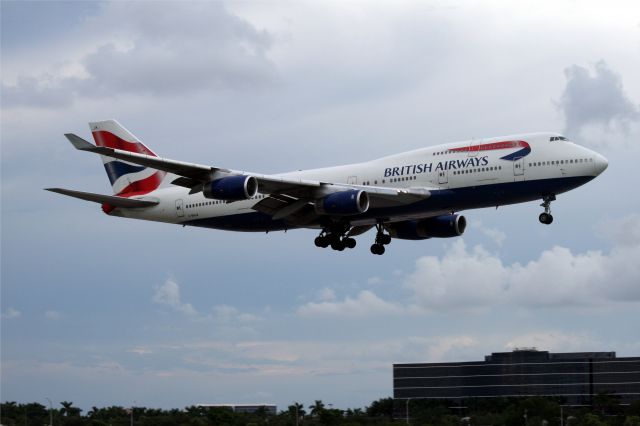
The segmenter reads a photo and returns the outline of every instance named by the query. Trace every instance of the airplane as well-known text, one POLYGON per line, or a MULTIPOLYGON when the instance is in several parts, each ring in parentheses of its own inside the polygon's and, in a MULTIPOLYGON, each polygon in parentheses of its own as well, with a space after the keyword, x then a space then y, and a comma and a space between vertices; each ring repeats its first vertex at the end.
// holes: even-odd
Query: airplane
POLYGON ((89 123, 95 145, 74 134, 64 134, 76 149, 100 155, 115 195, 106 195, 59 188, 46 188, 46 190, 100 204, 107 215, 223 230, 268 232, 304 228, 321 230, 314 242, 316 246, 340 251, 356 247, 355 237, 375 228, 375 239, 369 251, 381 256, 392 239, 419 240, 461 236, 466 228, 466 220, 460 211, 541 200, 544 210, 539 216, 539 222, 549 225, 553 220, 550 205, 557 195, 579 187, 601 174, 608 166, 608 161, 601 155, 575 143, 557 133, 536 133, 471 140, 422 148, 361 163, 276 174, 261 174, 160 158, 114 119, 89 123))

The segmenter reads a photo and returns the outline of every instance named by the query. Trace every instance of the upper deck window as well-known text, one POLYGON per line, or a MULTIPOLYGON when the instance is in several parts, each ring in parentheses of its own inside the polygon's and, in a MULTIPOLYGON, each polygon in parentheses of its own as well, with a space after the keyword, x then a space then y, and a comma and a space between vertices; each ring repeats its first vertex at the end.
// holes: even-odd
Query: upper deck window
POLYGON ((552 136, 551 138, 550 136, 550 141, 557 141, 559 140, 564 141, 568 141, 568 138, 567 138, 563 136, 552 136))

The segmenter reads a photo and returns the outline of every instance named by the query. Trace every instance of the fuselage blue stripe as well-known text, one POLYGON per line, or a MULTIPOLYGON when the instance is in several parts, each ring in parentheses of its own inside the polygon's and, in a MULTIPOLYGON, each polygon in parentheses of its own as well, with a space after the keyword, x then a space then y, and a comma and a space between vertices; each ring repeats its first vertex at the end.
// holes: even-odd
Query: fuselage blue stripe
POLYGON ((528 146, 524 148, 519 150, 515 152, 502 157, 500 159, 504 160, 513 161, 519 158, 525 157, 527 155, 531 152, 531 150, 528 146))

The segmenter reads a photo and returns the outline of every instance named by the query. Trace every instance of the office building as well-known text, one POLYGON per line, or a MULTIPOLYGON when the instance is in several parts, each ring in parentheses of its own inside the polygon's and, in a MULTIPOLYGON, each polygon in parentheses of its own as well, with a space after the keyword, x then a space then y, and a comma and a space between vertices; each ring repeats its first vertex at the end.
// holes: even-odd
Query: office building
POLYGON ((506 352, 493 353, 485 357, 485 361, 402 364, 394 364, 393 369, 395 411, 400 414, 408 399, 437 400, 449 400, 455 405, 464 400, 479 398, 499 398, 540 396, 559 397, 565 405, 589 405, 595 395, 606 393, 617 397, 622 405, 640 400, 640 357, 617 358, 615 352, 551 353, 528 348, 506 352))

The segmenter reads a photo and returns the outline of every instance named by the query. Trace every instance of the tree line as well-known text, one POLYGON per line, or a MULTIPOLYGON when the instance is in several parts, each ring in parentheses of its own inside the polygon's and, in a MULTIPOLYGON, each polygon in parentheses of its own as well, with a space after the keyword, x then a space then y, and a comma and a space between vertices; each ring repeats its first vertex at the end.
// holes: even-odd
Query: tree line
POLYGON ((408 424, 425 426, 493 425, 516 426, 553 426, 557 425, 578 426, 640 426, 640 400, 628 406, 619 405, 615 398, 605 395, 595 397, 592 406, 572 407, 563 405, 561 400, 541 397, 524 398, 456 401, 399 400, 394 403, 393 398, 384 398, 374 401, 368 407, 343 410, 326 406, 320 399, 308 406, 295 402, 277 414, 270 413, 264 407, 253 413, 235 413, 228 407, 189 406, 182 409, 161 409, 141 407, 93 407, 85 413, 71 402, 62 400, 57 407, 48 407, 37 402, 29 403, 3 402, 0 407, 0 424, 4 426, 38 426, 49 425, 51 420, 53 426, 187 426, 251 426, 255 425, 296 426, 359 426, 370 425, 379 426, 408 424))

